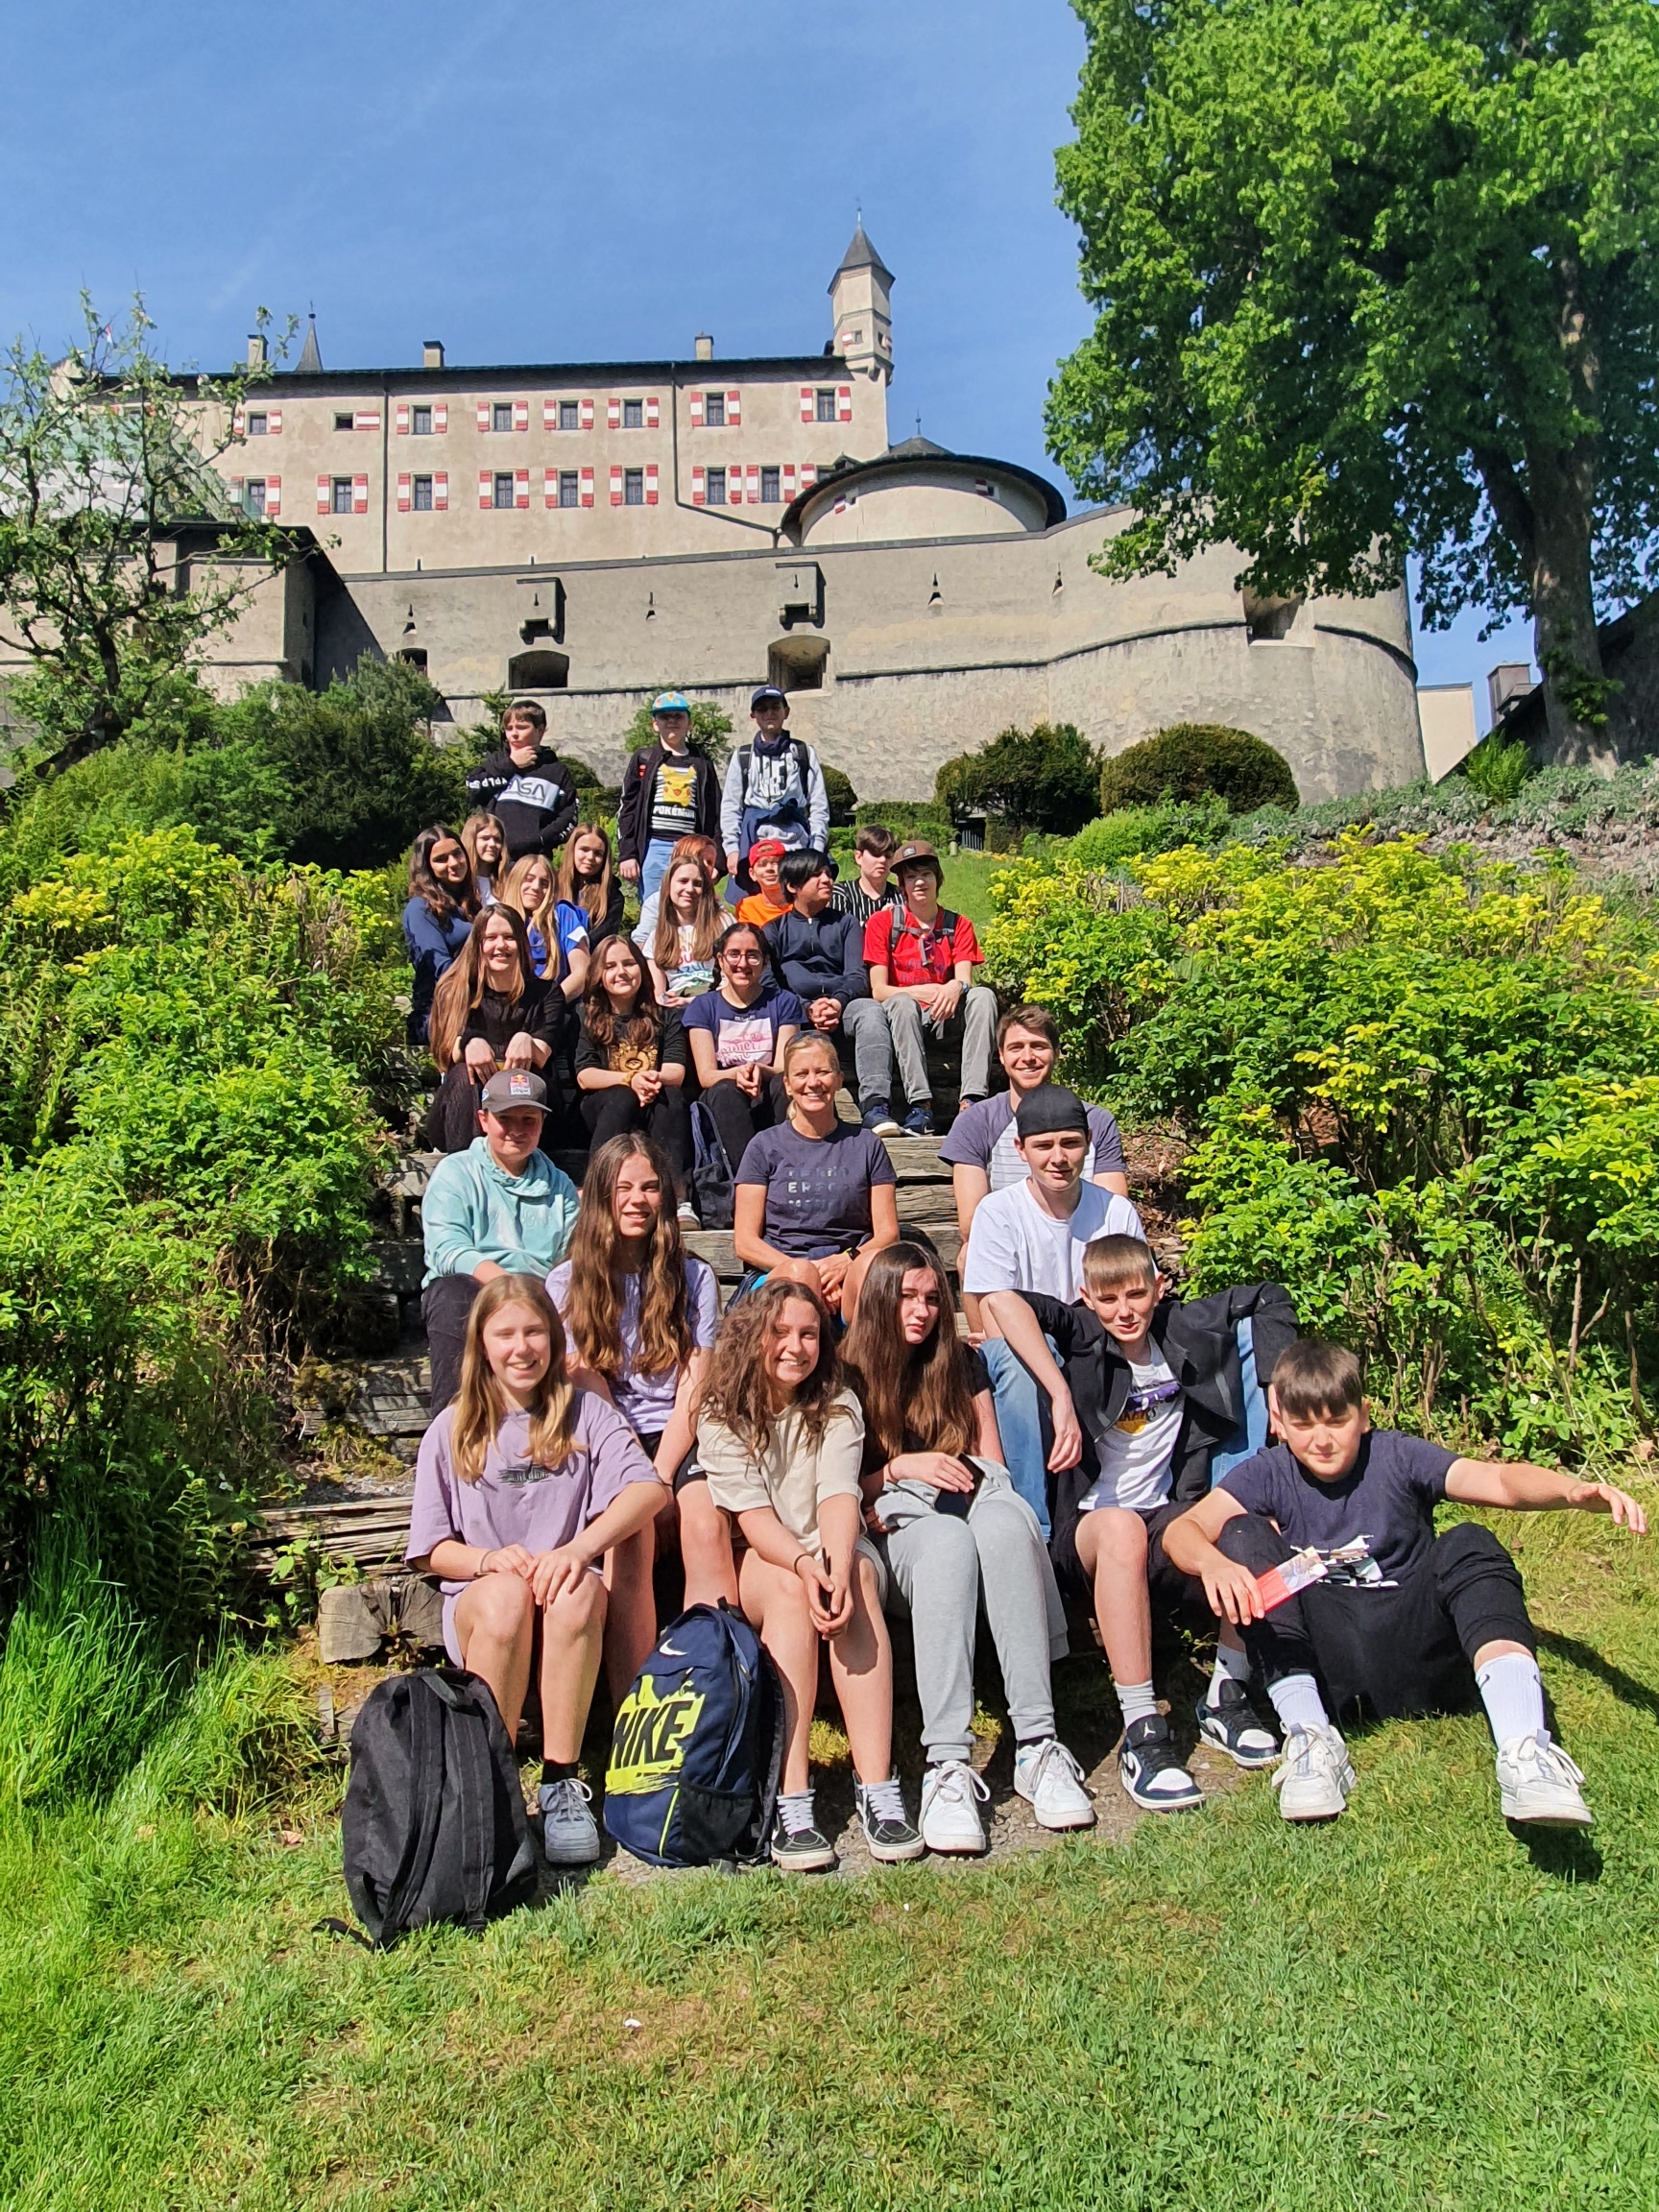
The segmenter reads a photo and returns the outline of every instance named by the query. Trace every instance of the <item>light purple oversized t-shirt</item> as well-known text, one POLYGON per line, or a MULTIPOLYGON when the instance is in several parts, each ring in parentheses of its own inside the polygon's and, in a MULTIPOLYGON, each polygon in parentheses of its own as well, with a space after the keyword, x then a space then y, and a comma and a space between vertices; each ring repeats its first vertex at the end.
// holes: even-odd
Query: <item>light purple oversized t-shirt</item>
MULTIPOLYGON (((636 1370, 639 1301, 639 1276, 626 1276, 619 1330, 625 1363, 623 1373, 610 1384, 616 1408, 639 1436, 660 1436, 671 1416, 681 1373, 672 1368, 649 1376, 636 1370)), ((719 1317, 718 1291, 713 1269, 689 1253, 685 1259, 688 1314, 695 1348, 708 1350, 714 1342, 719 1317)), ((545 1280, 548 1292, 565 1319, 570 1288, 571 1262, 565 1260, 552 1269, 545 1280)))

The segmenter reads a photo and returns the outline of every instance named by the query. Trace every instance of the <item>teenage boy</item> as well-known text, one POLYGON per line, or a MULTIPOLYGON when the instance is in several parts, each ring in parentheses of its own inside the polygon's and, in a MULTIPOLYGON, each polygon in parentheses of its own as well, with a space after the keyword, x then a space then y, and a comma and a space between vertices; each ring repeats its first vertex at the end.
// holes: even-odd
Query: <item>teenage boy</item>
POLYGON ((854 876, 835 886, 831 902, 835 911, 849 915, 862 927, 876 911, 884 907, 902 907, 902 896, 891 882, 891 859, 898 842, 891 829, 874 823, 858 830, 854 841, 854 876))
MULTIPOLYGON (((630 756, 624 769, 617 816, 618 865, 621 876, 637 885, 642 903, 656 892, 677 843, 687 836, 716 837, 719 824, 718 775, 711 760, 689 750, 690 708, 683 693, 672 691, 658 695, 651 708, 654 742, 630 756)), ((715 878, 723 872, 724 861, 715 847, 715 878)))
MULTIPOLYGON (((1149 1246, 1134 1237, 1108 1234, 1084 1247, 1077 1306, 1036 1293, 997 1293, 984 1302, 994 1324, 1049 1399, 1054 1441, 1047 1464, 1055 1478, 1050 1552, 1061 1581, 1092 1599, 1124 1723, 1118 1776, 1132 1801, 1149 1811, 1179 1811, 1201 1803, 1201 1793, 1180 1759, 1154 1695, 1151 1673, 1151 1603, 1201 1605, 1204 1586, 1169 1564, 1163 1532, 1187 1504, 1208 1493, 1213 1457, 1236 1427, 1243 1386, 1236 1325, 1250 1321, 1257 1375, 1267 1374, 1296 1334, 1287 1294, 1275 1284, 1230 1290, 1184 1306, 1169 1293, 1149 1246)), ((1211 1683, 1196 1711, 1200 1736, 1245 1768, 1273 1765, 1279 1747, 1247 1702, 1248 1660, 1237 1628, 1224 1621, 1211 1683)))
POLYGON ((973 982, 974 972, 984 960, 971 921, 939 905, 944 869, 934 847, 926 841, 912 841, 900 848, 893 864, 903 904, 877 910, 865 925, 864 954, 873 998, 884 1010, 907 1102, 904 1129, 909 1135, 934 1134, 925 1027, 936 1038, 961 1041, 959 1097, 964 1107, 988 1094, 997 1002, 994 991, 973 982))
MULTIPOLYGON (((1022 1097, 1052 1079, 1059 1049, 1053 1017, 1043 1007, 1024 1003, 1002 1016, 997 1030, 997 1054, 1010 1083, 1007 1091, 977 1101, 957 1117, 940 1149, 940 1159, 950 1166, 960 1238, 966 1243, 976 1207, 985 1196, 1023 1178, 1024 1170, 1018 1154, 1014 1116, 1022 1097)), ((1120 1136, 1114 1117, 1103 1107, 1090 1105, 1086 1109, 1093 1144, 1084 1169, 1088 1179, 1127 1197, 1128 1186, 1120 1136)), ((972 1329, 978 1327, 977 1301, 964 1301, 972 1329)))
POLYGON ((548 1107, 546 1087, 540 1076, 519 1069, 505 1069, 491 1076, 481 1094, 478 1116, 481 1134, 466 1151, 446 1155, 433 1169, 421 1206, 426 1270, 422 1289, 422 1314, 428 1339, 431 1376, 429 1407, 434 1418, 457 1394, 467 1321, 480 1286, 507 1272, 543 1277, 566 1255, 574 1231, 580 1199, 574 1183, 539 1149, 548 1107))
POLYGON ((781 839, 768 837, 757 841, 749 850, 747 857, 748 874, 755 888, 737 902, 736 919, 761 928, 787 911, 790 902, 780 881, 781 864, 788 849, 781 839))
POLYGON ((1402 1432, 1371 1430, 1358 1359, 1344 1347, 1305 1339, 1279 1355, 1268 1396, 1277 1443, 1226 1472, 1217 1487, 1165 1530, 1165 1551, 1179 1570, 1200 1578, 1214 1612, 1238 1627, 1286 1732, 1284 1762, 1275 1781, 1285 1819, 1309 1821, 1341 1815, 1357 1776, 1331 1715, 1362 1698, 1380 1719, 1469 1709, 1478 1691, 1494 1735, 1502 1814, 1511 1820, 1566 1826, 1590 1825, 1580 1771, 1551 1737, 1520 1572, 1491 1528, 1467 1521, 1434 1534, 1434 1508, 1443 1501, 1512 1510, 1574 1509, 1603 1514, 1639 1535, 1647 1527, 1641 1506, 1623 1491, 1527 1464, 1476 1460, 1402 1432), (1257 1578, 1310 1545, 1327 1551, 1363 1540, 1382 1581, 1323 1579, 1267 1610, 1257 1578))
MULTIPOLYGON (((1084 1249, 1094 1238, 1117 1233, 1144 1238, 1140 1216, 1129 1200, 1084 1178, 1091 1139, 1084 1103, 1062 1086, 1043 1086, 1023 1098, 1016 1115, 1017 1142, 1026 1179, 986 1198, 978 1208, 960 1262, 962 1291, 983 1302, 996 1292, 1032 1291, 1071 1307, 1079 1295, 1084 1249)), ((990 1374, 1004 1456, 1016 1488, 1036 1512, 1046 1542, 1051 1533, 1046 1479, 1047 1446, 1044 1440, 1039 1389, 1031 1375, 981 1306, 987 1333, 981 1350, 990 1374)))
MULTIPOLYGON (((786 732, 787 699, 779 687, 765 684, 752 692, 751 712, 756 728, 752 742, 737 749, 728 765, 721 802, 721 837, 728 854, 743 855, 761 838, 778 838, 787 851, 807 847, 829 850, 830 804, 822 768, 814 749, 786 732)), ((739 887, 747 893, 755 887, 737 868, 739 887)))
POLYGON ((508 850, 497 876, 504 877, 512 862, 528 854, 555 854, 565 841, 579 810, 578 796, 570 772, 545 741, 546 716, 541 705, 533 699, 513 700, 503 717, 503 745, 490 753, 466 780, 472 805, 496 815, 502 824, 508 850))
POLYGON ((883 1011, 872 1000, 862 956, 863 929, 853 917, 830 910, 833 884, 830 860, 824 854, 807 850, 785 854, 780 864, 780 888, 791 898, 791 906, 762 930, 777 971, 805 1005, 811 1028, 830 1037, 845 1059, 849 1046, 855 1070, 859 1106, 865 1127, 881 1137, 900 1133, 889 1105, 892 1072, 890 1033, 883 1011))

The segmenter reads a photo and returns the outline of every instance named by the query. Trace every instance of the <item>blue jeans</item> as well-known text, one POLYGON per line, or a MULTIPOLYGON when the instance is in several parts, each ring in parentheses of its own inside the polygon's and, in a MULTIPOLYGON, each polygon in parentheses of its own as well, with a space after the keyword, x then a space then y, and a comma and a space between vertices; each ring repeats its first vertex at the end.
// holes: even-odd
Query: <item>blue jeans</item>
MULTIPOLYGON (((1052 1434, 1046 1395, 1005 1339, 988 1338, 979 1347, 990 1375, 1004 1460, 1017 1493, 1033 1508, 1046 1544, 1051 1532, 1047 1498, 1046 1460, 1052 1434)), ((1053 1341, 1045 1337, 1050 1351, 1058 1357, 1053 1341)))
POLYGON ((659 888, 668 866, 675 840, 650 839, 642 863, 638 887, 641 902, 652 896, 659 888))

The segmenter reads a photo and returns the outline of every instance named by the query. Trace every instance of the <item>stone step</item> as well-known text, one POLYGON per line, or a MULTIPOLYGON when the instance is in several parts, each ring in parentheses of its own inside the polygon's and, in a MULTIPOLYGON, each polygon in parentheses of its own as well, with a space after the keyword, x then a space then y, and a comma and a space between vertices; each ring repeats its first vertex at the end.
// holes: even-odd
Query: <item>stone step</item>
MULTIPOLYGON (((713 1268, 717 1281, 724 1286, 734 1285, 745 1272, 735 1254, 733 1237, 730 1231, 685 1231, 683 1236, 686 1249, 713 1268)), ((901 1232, 911 1223, 926 1231, 948 1271, 955 1271, 961 1246, 952 1213, 947 1221, 924 1220, 901 1211, 901 1232)))

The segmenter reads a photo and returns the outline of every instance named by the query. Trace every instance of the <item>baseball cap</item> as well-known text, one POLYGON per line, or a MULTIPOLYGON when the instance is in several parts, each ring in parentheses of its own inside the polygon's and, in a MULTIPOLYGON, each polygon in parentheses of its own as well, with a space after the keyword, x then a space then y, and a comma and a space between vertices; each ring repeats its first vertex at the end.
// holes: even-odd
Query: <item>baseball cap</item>
POLYGON ((917 863, 930 865, 939 880, 943 878, 943 867, 935 848, 930 842, 924 840, 913 840, 905 843, 892 855, 889 864, 890 871, 895 874, 907 864, 917 863))
POLYGON ((757 841, 749 850, 748 860, 751 865, 757 859, 768 857, 782 857, 788 850, 782 840, 776 838, 763 838, 757 841))
POLYGON ((1022 1141, 1039 1134, 1067 1131, 1088 1134, 1089 1126, 1085 1106, 1075 1094, 1062 1086, 1048 1084, 1036 1087, 1022 1100, 1015 1116, 1017 1134, 1022 1141))
POLYGON ((752 694, 750 705, 752 710, 763 704, 772 703, 787 704, 785 693, 779 687, 772 685, 765 685, 756 688, 752 694))
POLYGON ((679 691, 666 691, 657 696, 652 703, 651 713, 656 714, 673 712, 689 713, 690 709, 686 698, 679 691))
POLYGON ((545 1114, 549 1112, 545 1084, 540 1076, 521 1069, 499 1070, 485 1084, 479 1102, 480 1111, 500 1114, 514 1109, 529 1107, 545 1114))

